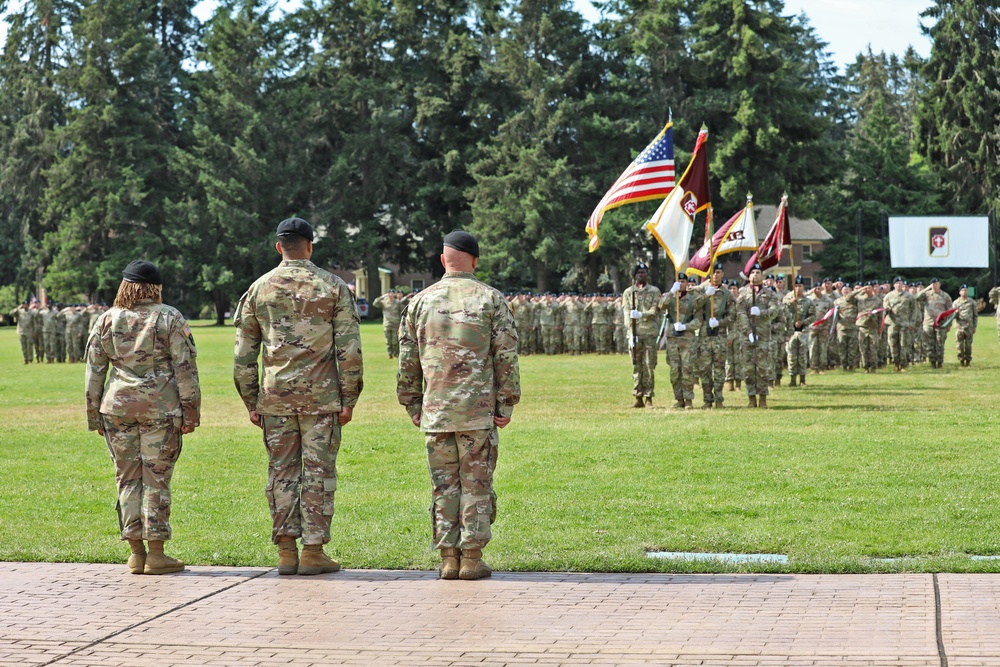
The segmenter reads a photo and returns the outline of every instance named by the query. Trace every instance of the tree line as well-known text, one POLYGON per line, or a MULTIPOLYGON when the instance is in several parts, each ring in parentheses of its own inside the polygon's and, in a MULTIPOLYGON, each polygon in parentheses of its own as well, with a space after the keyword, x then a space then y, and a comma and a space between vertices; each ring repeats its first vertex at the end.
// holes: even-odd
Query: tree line
POLYGON ((308 0, 286 14, 259 0, 221 0, 205 23, 194 17, 195 0, 28 0, 9 8, 0 0, 9 29, 0 58, 0 286, 17 299, 39 282, 61 302, 112 296, 125 263, 140 256, 159 263, 172 302, 194 311, 210 305, 219 319, 250 282, 274 266, 273 231, 277 221, 296 214, 319 230, 315 258, 325 266, 366 268, 375 287, 379 262, 396 262, 405 270, 439 272, 439 239, 452 228, 470 229, 482 240, 482 277, 503 289, 598 291, 622 286, 636 257, 650 257, 655 281, 666 281, 668 269, 640 224, 656 209, 657 201, 616 209, 603 218, 600 251, 589 255, 583 225, 607 187, 673 115, 678 171, 682 171, 701 124, 709 128, 710 173, 717 218, 740 209, 749 190, 757 203, 775 203, 787 191, 795 217, 816 217, 835 237, 819 259, 832 273, 877 275, 881 263, 880 210, 895 214, 986 213, 997 201, 1000 100, 997 1, 931 0, 922 15, 933 43, 930 57, 864 52, 841 74, 805 16, 787 15, 781 0, 607 0, 598 3, 603 19, 590 25, 567 0, 308 0), (866 238, 859 268, 856 226, 860 210, 866 238))

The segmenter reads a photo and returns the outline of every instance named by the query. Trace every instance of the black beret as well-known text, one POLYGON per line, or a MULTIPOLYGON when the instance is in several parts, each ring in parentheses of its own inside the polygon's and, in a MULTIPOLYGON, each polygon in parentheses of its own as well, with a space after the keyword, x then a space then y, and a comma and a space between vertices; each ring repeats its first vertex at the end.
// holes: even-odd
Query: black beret
POLYGON ((455 230, 446 234, 443 240, 443 245, 469 254, 478 258, 480 253, 478 243, 474 236, 466 231, 455 230))
POLYGON ((280 222, 277 228, 276 235, 278 237, 299 236, 313 242, 314 237, 313 230, 310 224, 301 218, 292 217, 284 220, 280 222))
POLYGON ((804 285, 804 279, 802 275, 798 275, 795 279, 795 284, 798 285, 804 285))
POLYGON ((755 262, 751 268, 751 271, 763 271, 763 270, 759 262, 756 263, 755 262))
POLYGON ((924 285, 925 284, 921 281, 918 281, 912 284, 916 285, 914 286, 923 287, 924 285))
POLYGON ((968 285, 966 284, 962 284, 960 287, 960 289, 968 289, 968 285))
POLYGON ((723 270, 723 263, 721 262, 716 262, 714 268, 716 270, 723 270))
POLYGON ((824 284, 826 282, 835 282, 829 277, 825 277, 823 280, 824 284))
MULTIPOLYGON (((840 276, 838 276, 835 282, 844 282, 844 279, 840 276)), ((827 281, 830 279, 828 278, 825 280, 827 281)))
POLYGON ((932 284, 936 282, 940 282, 940 281, 937 277, 933 277, 930 279, 930 283, 932 284))
POLYGON ((642 262, 640 262, 634 267, 633 274, 633 278, 637 272, 641 270, 648 270, 648 268, 646 264, 642 262))
POLYGON ((903 282, 905 285, 905 283, 904 279, 900 276, 896 276, 893 281, 893 283, 899 282, 903 282))
POLYGON ((157 285, 161 285, 162 283, 160 272, 156 266, 150 262, 143 260, 134 260, 128 264, 123 273, 123 279, 128 282, 135 283, 145 283, 157 285))
POLYGON ((683 272, 679 272, 677 276, 677 280, 679 281, 683 280, 684 281, 688 281, 690 280, 686 273, 683 272))

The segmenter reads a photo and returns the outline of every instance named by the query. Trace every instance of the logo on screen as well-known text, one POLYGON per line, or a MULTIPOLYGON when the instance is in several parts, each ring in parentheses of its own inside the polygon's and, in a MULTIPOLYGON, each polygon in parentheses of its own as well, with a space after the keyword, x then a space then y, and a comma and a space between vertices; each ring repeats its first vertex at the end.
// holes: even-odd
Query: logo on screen
POLYGON ((949 233, 947 227, 931 227, 929 230, 929 256, 934 258, 945 257, 949 256, 949 233))

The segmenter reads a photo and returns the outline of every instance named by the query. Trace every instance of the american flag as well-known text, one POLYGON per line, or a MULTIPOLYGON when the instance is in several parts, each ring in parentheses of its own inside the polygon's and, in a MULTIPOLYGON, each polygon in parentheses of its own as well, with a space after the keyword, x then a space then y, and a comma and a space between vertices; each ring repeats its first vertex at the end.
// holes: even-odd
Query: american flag
POLYGON ((589 245, 590 252, 597 250, 600 244, 598 228, 605 212, 623 205, 666 197, 676 186, 672 124, 670 121, 619 177, 597 205, 587 222, 586 231, 590 238, 589 245))

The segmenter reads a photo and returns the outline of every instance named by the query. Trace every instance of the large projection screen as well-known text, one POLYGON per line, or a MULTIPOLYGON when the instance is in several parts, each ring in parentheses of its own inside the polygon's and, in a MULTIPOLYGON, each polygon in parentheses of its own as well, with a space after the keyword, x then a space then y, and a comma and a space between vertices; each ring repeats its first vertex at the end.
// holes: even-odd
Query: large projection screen
POLYGON ((985 216, 889 216, 890 259, 892 268, 989 268, 989 219, 985 216))

